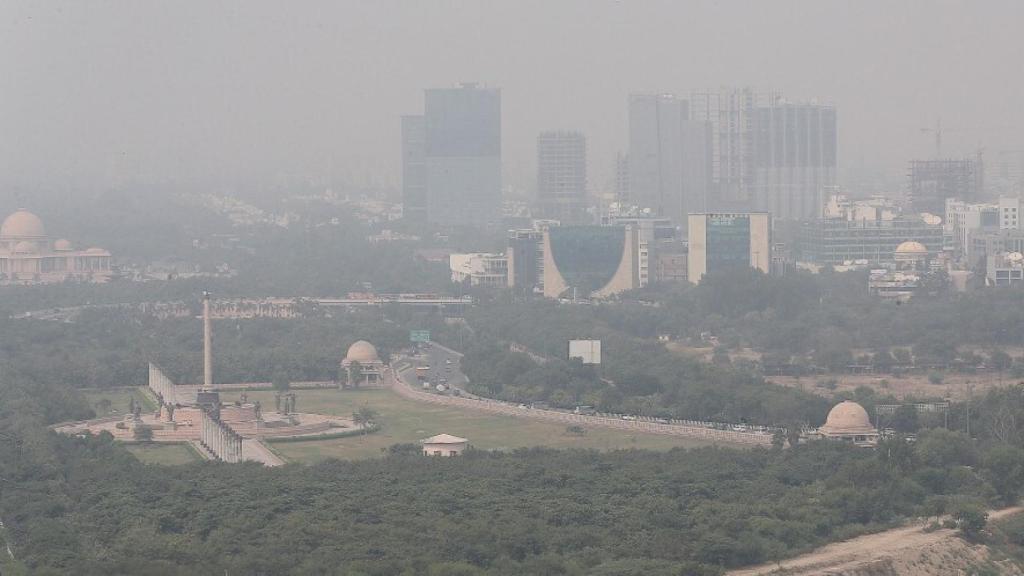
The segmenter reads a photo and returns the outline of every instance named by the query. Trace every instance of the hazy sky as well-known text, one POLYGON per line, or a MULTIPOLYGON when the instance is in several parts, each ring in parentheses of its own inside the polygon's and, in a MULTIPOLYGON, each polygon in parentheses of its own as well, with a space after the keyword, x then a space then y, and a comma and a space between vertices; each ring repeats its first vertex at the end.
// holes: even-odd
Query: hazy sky
POLYGON ((941 116, 949 153, 1024 147, 1020 133, 1024 125, 1024 1, 831 1, 817 0, 683 1, 628 0, 388 1, 96 1, 0 0, 0 185, 8 187, 100 188, 138 183, 276 183, 294 180, 399 183, 399 115, 422 112, 422 89, 476 80, 503 90, 503 154, 507 182, 528 187, 533 179, 536 134, 543 129, 581 129, 589 138, 592 188, 606 186, 616 150, 626 149, 626 99, 632 91, 677 92, 744 84, 781 90, 791 99, 831 101, 839 110, 841 164, 848 174, 854 166, 883 167, 895 174, 910 155, 933 155, 933 137, 920 131, 941 116))

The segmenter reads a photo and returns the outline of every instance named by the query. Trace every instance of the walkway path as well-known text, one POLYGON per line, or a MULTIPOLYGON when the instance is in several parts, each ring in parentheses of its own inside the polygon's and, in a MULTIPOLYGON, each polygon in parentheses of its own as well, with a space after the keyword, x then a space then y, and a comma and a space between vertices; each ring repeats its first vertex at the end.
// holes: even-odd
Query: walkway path
POLYGON ((275 454, 262 442, 255 439, 245 438, 242 442, 242 456, 243 460, 257 461, 269 467, 279 466, 284 465, 284 461, 275 454))
MULTIPOLYGON (((834 574, 866 564, 895 556, 902 552, 940 543, 945 540, 957 537, 955 530, 941 529, 926 533, 924 525, 915 524, 827 545, 813 552, 777 563, 772 563, 728 572, 726 576, 759 576, 773 574, 792 576, 834 574)), ((1017 506, 989 512, 989 520, 999 519, 1024 511, 1024 507, 1017 506)))

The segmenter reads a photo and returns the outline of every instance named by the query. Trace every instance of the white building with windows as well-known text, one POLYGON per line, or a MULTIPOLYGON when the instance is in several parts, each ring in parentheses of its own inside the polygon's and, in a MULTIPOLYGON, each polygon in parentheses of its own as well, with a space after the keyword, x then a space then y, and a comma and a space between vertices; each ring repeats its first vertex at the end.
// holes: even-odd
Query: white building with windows
POLYGON ((508 259, 504 254, 482 253, 469 253, 467 254, 450 254, 449 261, 452 281, 458 283, 469 281, 471 286, 484 286, 503 287, 508 284, 508 259))

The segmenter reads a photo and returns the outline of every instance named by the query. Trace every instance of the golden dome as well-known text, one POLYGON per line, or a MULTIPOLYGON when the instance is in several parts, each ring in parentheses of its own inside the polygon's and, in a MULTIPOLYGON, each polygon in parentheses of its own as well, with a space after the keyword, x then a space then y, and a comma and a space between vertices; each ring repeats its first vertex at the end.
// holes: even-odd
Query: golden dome
POLYGON ((847 400, 835 405, 827 416, 826 422, 819 430, 823 433, 829 435, 840 435, 873 434, 877 431, 871 424, 867 411, 858 403, 847 400))
POLYGON ((370 343, 364 340, 359 340, 350 346, 345 359, 350 362, 358 362, 361 364, 369 364, 381 362, 380 361, 376 348, 370 343))
POLYGON ((928 255, 928 249, 922 243, 915 241, 905 241, 898 246, 895 251, 896 254, 915 255, 919 254, 924 255, 928 255))
POLYGON ((42 239, 46 236, 44 227, 42 222, 36 215, 21 208, 6 218, 0 226, 0 239, 7 240, 42 239))

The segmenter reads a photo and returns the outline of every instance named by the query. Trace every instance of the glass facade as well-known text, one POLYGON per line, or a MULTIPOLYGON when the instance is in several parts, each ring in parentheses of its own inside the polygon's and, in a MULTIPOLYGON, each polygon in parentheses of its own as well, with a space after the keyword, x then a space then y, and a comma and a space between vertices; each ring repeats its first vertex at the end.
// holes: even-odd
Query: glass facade
POLYGON ((750 253, 751 239, 750 220, 749 215, 739 214, 714 214, 707 217, 706 245, 707 263, 706 273, 713 273, 719 271, 738 268, 745 268, 751 265, 750 253))

